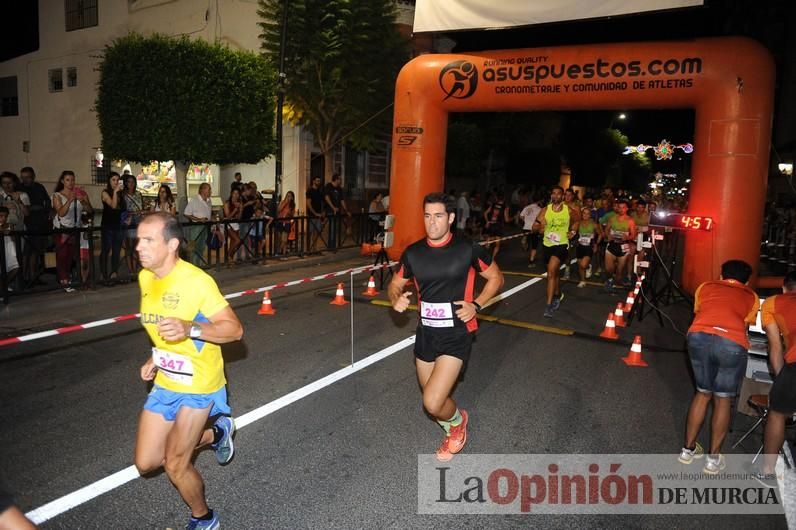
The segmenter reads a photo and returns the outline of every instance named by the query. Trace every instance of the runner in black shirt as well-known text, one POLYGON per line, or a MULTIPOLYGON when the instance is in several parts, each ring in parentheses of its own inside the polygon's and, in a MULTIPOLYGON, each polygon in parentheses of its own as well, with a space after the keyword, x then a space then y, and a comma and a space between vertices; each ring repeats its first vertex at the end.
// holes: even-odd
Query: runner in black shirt
POLYGON ((467 435, 467 411, 458 409, 450 395, 462 368, 469 357, 472 341, 471 332, 477 328, 476 314, 498 291, 503 283, 503 275, 489 253, 482 247, 466 239, 454 237, 450 229, 455 217, 455 199, 442 193, 432 193, 424 198, 424 220, 427 237, 409 246, 401 256, 400 265, 389 286, 388 293, 394 309, 403 313, 409 305, 411 293, 402 291, 409 281, 413 280, 418 292, 420 315, 415 344, 417 377, 422 390, 424 407, 447 432, 436 454, 439 460, 448 461, 465 446, 467 435), (472 297, 476 271, 488 281, 477 298, 472 297))
POLYGON ((487 236, 487 247, 494 243, 492 254, 493 259, 496 258, 501 246, 500 240, 504 234, 504 226, 510 222, 509 208, 504 199, 504 194, 500 191, 495 202, 489 205, 487 209, 484 213, 485 229, 487 236))

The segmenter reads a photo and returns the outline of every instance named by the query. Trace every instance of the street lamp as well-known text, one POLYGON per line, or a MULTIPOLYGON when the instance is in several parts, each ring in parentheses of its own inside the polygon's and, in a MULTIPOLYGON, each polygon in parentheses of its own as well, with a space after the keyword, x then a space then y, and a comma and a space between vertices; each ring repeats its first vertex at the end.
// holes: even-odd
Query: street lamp
POLYGON ((627 117, 628 116, 624 113, 619 113, 618 115, 614 115, 611 120, 609 124, 609 129, 613 128, 614 121, 617 120, 624 121, 627 117))

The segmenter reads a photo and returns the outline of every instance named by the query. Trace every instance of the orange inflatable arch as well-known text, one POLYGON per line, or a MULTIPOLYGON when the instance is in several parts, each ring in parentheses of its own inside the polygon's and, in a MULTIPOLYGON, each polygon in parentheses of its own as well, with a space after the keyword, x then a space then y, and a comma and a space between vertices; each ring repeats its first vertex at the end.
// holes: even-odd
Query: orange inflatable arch
POLYGON ((688 213, 713 217, 715 229, 710 232, 690 232, 686 235, 683 268, 683 286, 692 293, 701 282, 718 277, 721 263, 729 259, 743 259, 757 268, 768 170, 775 69, 768 51, 752 40, 732 37, 676 42, 629 43, 495 51, 461 54, 424 55, 410 61, 399 74, 396 84, 390 196, 390 212, 396 215, 395 243, 388 253, 395 260, 405 247, 424 236, 421 207, 424 194, 443 190, 448 112, 671 108, 695 108, 694 148, 688 213))

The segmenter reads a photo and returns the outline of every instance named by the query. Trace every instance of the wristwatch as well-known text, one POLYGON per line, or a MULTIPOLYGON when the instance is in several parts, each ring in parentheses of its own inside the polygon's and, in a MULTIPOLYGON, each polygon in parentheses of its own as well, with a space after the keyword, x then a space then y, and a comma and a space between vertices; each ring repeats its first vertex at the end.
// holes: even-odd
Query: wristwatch
POLYGON ((476 302, 474 301, 472 302, 471 302, 475 307, 476 313, 478 313, 482 310, 482 306, 476 302))
POLYGON ((202 332, 202 331, 201 327, 197 324, 198 323, 192 322, 189 333, 189 337, 193 339, 197 339, 201 336, 202 332))

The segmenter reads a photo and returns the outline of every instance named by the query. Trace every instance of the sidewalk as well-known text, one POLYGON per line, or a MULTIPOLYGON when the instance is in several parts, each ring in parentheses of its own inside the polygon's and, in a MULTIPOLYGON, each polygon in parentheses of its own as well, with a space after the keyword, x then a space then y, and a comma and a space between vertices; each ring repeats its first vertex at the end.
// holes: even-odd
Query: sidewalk
MULTIPOLYGON (((0 339, 122 315, 139 312, 139 288, 136 282, 109 287, 99 286, 92 290, 66 293, 61 290, 29 295, 10 304, 0 307, 0 339)), ((285 260, 270 260, 265 264, 254 265, 248 264, 230 268, 224 267, 217 271, 213 268, 206 271, 217 281, 222 294, 248 289, 253 289, 281 281, 296 279, 324 272, 331 272, 354 266, 370 264, 374 259, 359 256, 359 249, 347 249, 336 252, 301 258, 289 258, 285 260), (299 271, 311 267, 323 267, 319 270, 299 271)))

